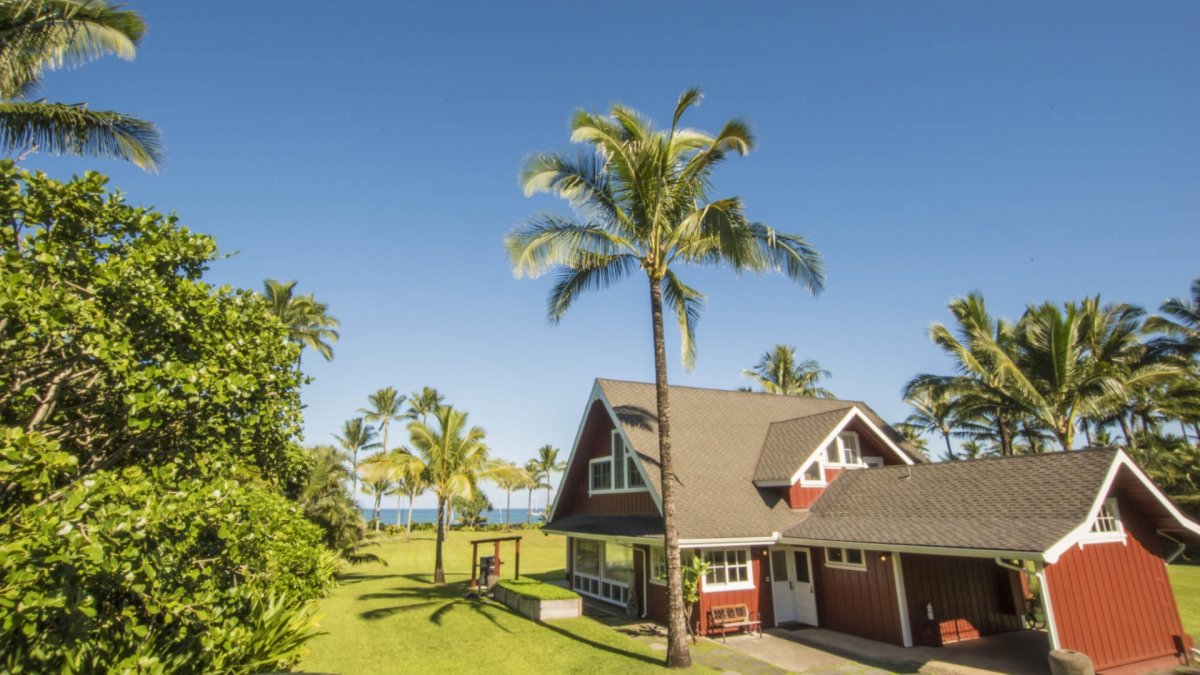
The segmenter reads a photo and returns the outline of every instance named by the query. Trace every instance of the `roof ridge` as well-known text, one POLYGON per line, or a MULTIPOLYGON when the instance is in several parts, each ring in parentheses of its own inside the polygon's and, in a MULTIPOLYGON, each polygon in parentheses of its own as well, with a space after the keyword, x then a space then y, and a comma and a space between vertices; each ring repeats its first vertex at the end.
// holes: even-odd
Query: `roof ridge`
POLYGON ((873 470, 893 470, 902 468, 906 466, 920 466, 925 470, 934 467, 941 467, 975 465, 982 463, 1008 461, 1038 461, 1065 456, 1074 456, 1108 454, 1115 456, 1121 449, 1113 447, 1093 448, 1084 448, 1033 454, 983 457, 950 461, 930 462, 924 464, 904 465, 891 465, 873 468, 873 470))
MULTIPOLYGON (((734 389, 725 389, 714 387, 705 387, 690 385, 668 383, 668 388, 683 389, 728 394, 777 397, 783 395, 767 392, 749 391, 734 389)), ((855 399, 828 398, 792 396, 787 398, 804 400, 836 402, 864 406, 868 405, 863 401, 855 399)), ((596 382, 608 382, 620 384, 630 384, 654 387, 656 383, 639 381, 597 377, 596 382)))

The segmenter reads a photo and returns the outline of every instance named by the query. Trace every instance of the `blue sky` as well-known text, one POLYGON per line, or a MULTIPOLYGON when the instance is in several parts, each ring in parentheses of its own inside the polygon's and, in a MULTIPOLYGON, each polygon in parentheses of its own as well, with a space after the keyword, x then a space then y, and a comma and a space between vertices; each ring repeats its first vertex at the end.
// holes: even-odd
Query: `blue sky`
POLYGON ((834 373, 827 386, 841 397, 865 400, 891 421, 905 417, 899 390, 912 375, 949 367, 925 335, 931 321, 945 321, 947 300, 978 289, 1000 315, 1015 317, 1027 303, 1076 299, 1091 294, 1152 307, 1187 290, 1200 248, 1200 5, 1189 2, 959 3, 375 3, 216 2, 205 4, 131 2, 150 26, 136 62, 106 60, 48 78, 42 96, 125 111, 157 122, 167 145, 167 166, 155 176, 115 162, 36 157, 26 163, 63 178, 92 166, 107 173, 132 201, 178 212, 187 226, 213 235, 232 258, 212 266, 211 280, 256 288, 263 278, 295 279, 329 305, 344 326, 333 363, 304 360, 315 381, 305 390, 307 441, 324 442, 379 387, 436 387, 486 429, 495 454, 521 463, 545 442, 569 450, 593 377, 653 378, 645 284, 636 280, 583 299, 558 327, 545 322, 548 281, 514 280, 500 246, 506 231, 538 211, 565 209, 551 197, 524 198, 515 180, 522 156, 568 145, 567 118, 576 107, 601 110, 619 100, 665 122, 681 90, 700 85, 707 97, 687 122, 711 131, 732 115, 749 119, 760 141, 754 154, 726 163, 715 176, 717 195, 742 195, 751 217, 809 237, 827 259, 828 289, 815 299, 780 277, 735 277, 723 270, 687 271, 683 277, 710 297, 699 328, 699 360, 689 374, 672 358, 670 379, 677 384, 733 388, 746 383, 738 374, 775 343, 790 343, 834 373))

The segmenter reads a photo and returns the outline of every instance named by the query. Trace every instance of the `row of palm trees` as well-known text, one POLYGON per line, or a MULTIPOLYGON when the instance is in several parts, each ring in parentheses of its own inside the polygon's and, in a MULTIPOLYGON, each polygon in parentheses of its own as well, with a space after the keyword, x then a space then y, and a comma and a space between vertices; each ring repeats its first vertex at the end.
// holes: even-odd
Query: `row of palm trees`
POLYGON ((953 374, 920 374, 906 384, 905 399, 914 410, 898 428, 918 444, 923 433, 941 436, 947 460, 993 455, 1005 456, 1075 448, 1081 441, 1088 446, 1120 444, 1143 454, 1165 447, 1168 422, 1177 422, 1184 447, 1200 443, 1200 313, 1200 277, 1192 283, 1192 298, 1174 298, 1160 306, 1160 315, 1149 317, 1143 309, 1124 303, 1103 304, 1098 297, 1056 305, 1048 303, 1028 307, 1016 322, 991 315, 981 294, 973 293, 950 302, 953 328, 935 322, 929 336, 953 361, 953 374), (953 448, 952 438, 963 440, 958 454, 953 448))
POLYGON ((430 386, 405 396, 392 387, 384 387, 368 396, 368 405, 358 411, 361 416, 345 421, 341 433, 333 435, 348 462, 353 494, 360 492, 373 497, 372 524, 377 531, 380 527, 380 506, 384 496, 396 495, 398 526, 401 500, 408 501, 405 542, 410 540, 415 499, 431 491, 437 500, 436 530, 435 583, 443 583, 442 547, 446 528, 452 519, 451 508, 457 500, 470 500, 480 494, 483 481, 493 482, 507 493, 505 524, 508 528, 512 492, 527 489, 531 508, 533 491, 545 487, 550 504, 550 479, 566 465, 558 459, 559 451, 549 444, 540 448, 536 457, 522 466, 493 457, 485 441, 486 433, 481 427, 469 425, 467 413, 443 402, 443 396, 430 386), (395 424, 406 422, 407 444, 393 447, 391 442, 395 424), (360 453, 374 452, 360 461, 360 453))

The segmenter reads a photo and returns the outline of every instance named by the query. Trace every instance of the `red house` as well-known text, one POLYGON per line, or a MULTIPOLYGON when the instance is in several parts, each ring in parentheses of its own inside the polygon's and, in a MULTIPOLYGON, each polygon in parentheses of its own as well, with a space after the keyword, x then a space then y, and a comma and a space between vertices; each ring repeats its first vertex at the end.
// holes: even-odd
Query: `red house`
MULTIPOLYGON (((741 603, 760 614, 765 628, 795 621, 903 646, 942 644, 1025 628, 1031 598, 1042 606, 1049 646, 1084 651, 1099 670, 1182 654, 1193 645, 1182 626, 1165 565, 1189 544, 1200 544, 1200 525, 1184 517, 1121 450, 1103 449, 930 465, 864 403, 682 387, 670 388, 679 536, 686 555, 702 555, 710 564, 695 616, 702 632, 708 632, 710 608, 741 603)), ((589 398, 547 528, 568 535, 567 569, 571 586, 580 593, 666 621, 665 574, 654 385, 598 379, 589 398)))

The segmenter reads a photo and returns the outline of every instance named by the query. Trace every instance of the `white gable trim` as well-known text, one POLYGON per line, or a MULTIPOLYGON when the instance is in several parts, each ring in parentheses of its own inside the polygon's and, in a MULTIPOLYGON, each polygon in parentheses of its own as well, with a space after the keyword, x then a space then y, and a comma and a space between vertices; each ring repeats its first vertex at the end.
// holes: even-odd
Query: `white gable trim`
POLYGON ((1181 513, 1178 509, 1153 483, 1122 450, 1118 450, 1101 487, 1094 499, 1091 509, 1083 522, 1064 537, 1046 550, 1043 555, 1046 562, 1051 564, 1055 562, 1071 547, 1086 542, 1092 526, 1111 489, 1116 478, 1122 468, 1128 468, 1136 478, 1140 480, 1148 490, 1180 525, 1200 536, 1200 527, 1181 513))
MULTIPOLYGON (((592 391, 585 406, 567 462, 566 469, 562 472, 553 507, 547 518, 546 522, 551 522, 557 515, 564 487, 575 461, 584 428, 588 420, 593 404, 597 401, 601 401, 615 428, 620 434, 623 441, 630 450, 637 456, 636 448, 627 436, 613 407, 604 394, 598 380, 593 383, 592 391)), ((640 456, 634 462, 646 487, 645 491, 649 492, 661 516, 662 506, 661 499, 648 477, 640 456)), ((589 481, 586 487, 590 491, 590 477, 585 477, 585 481, 589 481)), ((642 492, 641 487, 633 491, 642 492)))
POLYGON ((802 460, 799 467, 790 479, 789 485, 794 484, 801 480, 804 468, 814 456, 820 452, 841 433, 852 420, 857 419, 863 422, 876 438, 897 455, 905 464, 913 465, 914 463, 907 453, 894 444, 858 407, 854 405, 826 437, 818 444, 811 454, 802 460))

